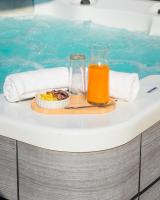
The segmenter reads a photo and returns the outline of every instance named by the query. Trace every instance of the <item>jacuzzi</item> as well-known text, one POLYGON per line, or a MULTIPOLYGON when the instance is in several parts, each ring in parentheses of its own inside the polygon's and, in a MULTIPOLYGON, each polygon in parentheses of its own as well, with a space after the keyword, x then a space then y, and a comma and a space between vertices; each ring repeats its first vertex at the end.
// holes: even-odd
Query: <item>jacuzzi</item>
MULTIPOLYGON (((0 195, 10 200, 84 200, 139 200, 155 200, 159 199, 160 195, 159 189, 160 185, 160 161, 159 157, 160 147, 160 75, 151 75, 141 80, 141 87, 138 96, 134 102, 128 103, 122 101, 118 101, 115 110, 106 114, 101 115, 53 116, 42 115, 32 111, 30 108, 30 101, 24 101, 17 103, 10 104, 4 98, 2 94, 0 96, 0 195)), ((58 18, 63 18, 73 20, 90 20, 98 24, 120 28, 125 28, 131 31, 146 31, 150 34, 158 35, 160 32, 156 25, 160 23, 156 13, 159 5, 154 2, 127 0, 116 2, 104 0, 99 0, 96 4, 88 6, 83 6, 72 4, 62 0, 48 1, 48 3, 41 3, 35 0, 34 9, 36 15, 52 15, 58 18)))

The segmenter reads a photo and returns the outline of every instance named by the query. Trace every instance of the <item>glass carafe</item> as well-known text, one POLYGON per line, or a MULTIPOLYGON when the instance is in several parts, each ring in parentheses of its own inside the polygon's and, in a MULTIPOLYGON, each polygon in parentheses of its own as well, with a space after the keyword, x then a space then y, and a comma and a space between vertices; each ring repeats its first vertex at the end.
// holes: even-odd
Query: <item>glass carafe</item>
POLYGON ((92 104, 94 105, 101 106, 106 105, 109 101, 109 67, 107 59, 107 49, 103 47, 99 46, 94 46, 91 51, 91 55, 90 62, 88 69, 88 88, 87 101, 92 104))
POLYGON ((74 54, 70 56, 70 77, 69 90, 71 94, 76 95, 85 95, 86 89, 86 69, 85 56, 82 54, 74 54))

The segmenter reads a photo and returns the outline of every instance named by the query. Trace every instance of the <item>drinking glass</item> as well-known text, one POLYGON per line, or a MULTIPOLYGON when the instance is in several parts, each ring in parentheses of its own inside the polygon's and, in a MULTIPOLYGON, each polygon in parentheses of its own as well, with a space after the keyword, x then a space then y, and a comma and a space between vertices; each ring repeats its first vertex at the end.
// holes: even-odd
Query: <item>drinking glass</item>
POLYGON ((74 54, 70 56, 70 70, 69 86, 69 90, 71 94, 78 95, 85 95, 86 91, 86 70, 85 55, 79 54, 74 54))
POLYGON ((91 50, 91 54, 90 63, 88 69, 88 88, 87 101, 93 105, 102 106, 108 103, 109 101, 109 67, 107 57, 107 52, 108 52, 107 48, 105 48, 101 46, 93 46, 93 48, 91 50))

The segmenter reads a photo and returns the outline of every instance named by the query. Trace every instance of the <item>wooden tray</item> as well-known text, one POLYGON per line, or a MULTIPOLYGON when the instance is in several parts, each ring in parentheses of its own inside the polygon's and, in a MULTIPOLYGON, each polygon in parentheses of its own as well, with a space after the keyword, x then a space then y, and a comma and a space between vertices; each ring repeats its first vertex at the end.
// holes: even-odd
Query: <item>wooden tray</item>
MULTIPOLYGON (((35 101, 35 99, 34 98, 31 102, 31 108, 35 111, 40 113, 52 115, 63 114, 97 114, 103 114, 111 111, 115 109, 116 104, 114 100, 112 99, 110 99, 109 104, 104 107, 94 107, 80 108, 60 109, 48 109, 42 108, 37 105, 35 101)), ((93 106, 87 102, 84 96, 80 96, 76 95, 77 96, 71 96, 70 98, 70 102, 68 106, 71 107, 88 106, 93 106)))

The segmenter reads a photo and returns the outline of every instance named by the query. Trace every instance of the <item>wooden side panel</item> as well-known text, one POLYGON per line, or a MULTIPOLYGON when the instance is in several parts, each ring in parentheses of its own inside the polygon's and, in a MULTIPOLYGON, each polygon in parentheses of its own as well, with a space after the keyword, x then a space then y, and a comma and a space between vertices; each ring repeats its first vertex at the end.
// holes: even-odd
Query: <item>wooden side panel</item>
POLYGON ((17 200, 17 178, 16 159, 16 141, 2 136, 0 136, 0 197, 3 197, 10 200, 17 200))
POLYGON ((157 123, 147 130, 142 134, 142 152, 141 169, 141 190, 142 190, 150 184, 159 177, 160 177, 160 122, 157 123))
POLYGON ((134 196, 138 191, 139 156, 140 146, 140 137, 138 137, 131 142, 123 146, 111 150, 88 153, 72 153, 51 151, 25 144, 20 142, 18 143, 19 159, 19 184, 20 200, 96 200, 128 200, 134 196))
POLYGON ((160 182, 159 182, 153 186, 142 195, 141 194, 140 200, 160 200, 160 182))

